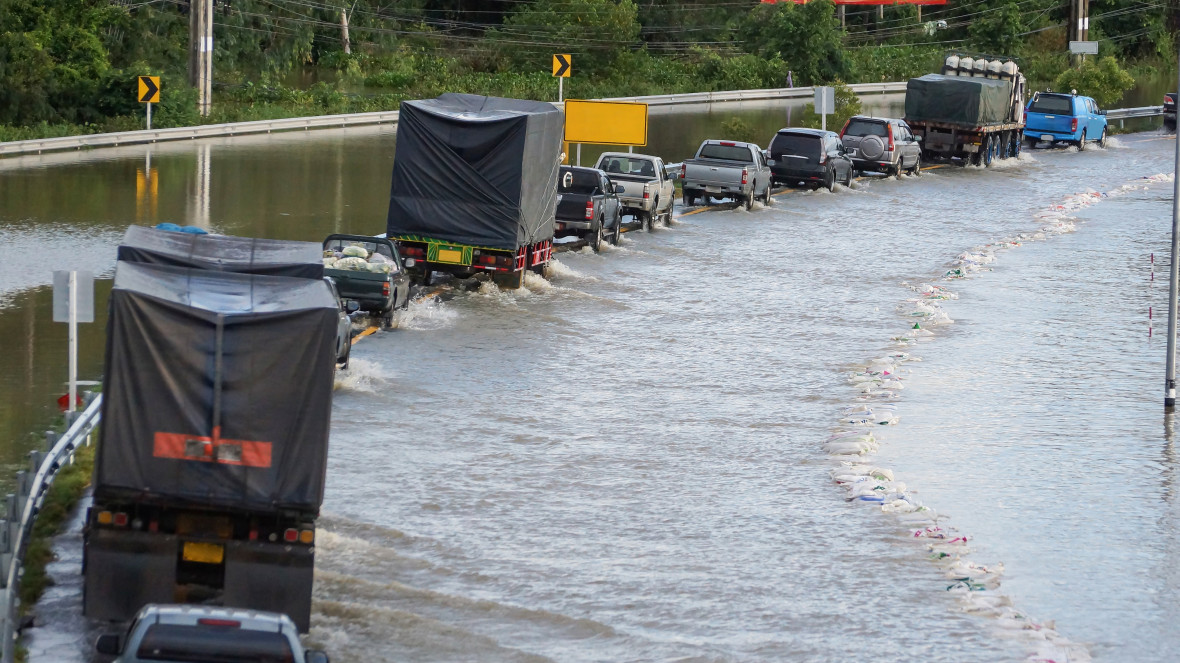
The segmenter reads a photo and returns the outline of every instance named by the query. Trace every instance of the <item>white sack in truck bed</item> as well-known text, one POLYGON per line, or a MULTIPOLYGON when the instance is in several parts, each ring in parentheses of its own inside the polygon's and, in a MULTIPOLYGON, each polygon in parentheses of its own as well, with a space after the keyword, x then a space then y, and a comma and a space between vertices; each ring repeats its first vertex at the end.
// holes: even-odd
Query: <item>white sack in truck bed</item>
POLYGON ((562 114, 551 103, 449 93, 432 100, 402 101, 400 108, 387 228, 387 237, 420 236, 467 245, 509 250, 553 238, 558 174, 564 123, 562 114))

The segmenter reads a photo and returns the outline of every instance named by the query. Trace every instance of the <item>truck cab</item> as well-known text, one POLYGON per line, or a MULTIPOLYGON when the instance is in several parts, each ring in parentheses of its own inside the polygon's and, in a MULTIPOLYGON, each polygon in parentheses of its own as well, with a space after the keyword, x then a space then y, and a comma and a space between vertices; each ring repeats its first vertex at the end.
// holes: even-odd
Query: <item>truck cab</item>
POLYGON ((1085 149, 1087 143, 1096 141, 1104 148, 1107 141, 1107 121, 1105 111, 1100 110, 1093 98, 1069 93, 1038 92, 1034 94, 1027 107, 1024 139, 1028 147, 1034 147, 1039 141, 1052 145, 1059 142, 1076 145, 1080 151, 1085 149))
POLYGON ((651 230, 662 217, 666 226, 671 219, 675 193, 674 179, 668 175, 663 160, 658 157, 635 153, 607 152, 600 155, 596 168, 603 170, 612 181, 623 188, 619 195, 624 215, 633 215, 646 229, 651 230))

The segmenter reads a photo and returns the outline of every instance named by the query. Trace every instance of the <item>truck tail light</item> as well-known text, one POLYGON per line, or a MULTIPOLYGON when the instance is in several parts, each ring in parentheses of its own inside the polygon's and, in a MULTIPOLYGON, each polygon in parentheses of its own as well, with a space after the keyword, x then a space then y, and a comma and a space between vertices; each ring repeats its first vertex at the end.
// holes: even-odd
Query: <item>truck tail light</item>
POLYGON ((646 200, 650 198, 650 192, 646 191, 644 191, 643 195, 643 199, 646 200))
POLYGON ((844 136, 850 123, 850 119, 845 121, 845 123, 839 134, 841 140, 844 136))
POLYGON ((115 526, 120 527, 127 527, 129 520, 128 514, 123 512, 118 512, 114 514, 113 521, 115 526))
POLYGON ((382 296, 386 297, 390 296, 391 292, 390 285, 387 281, 382 284, 382 296))
POLYGON ((744 168, 743 167, 741 183, 742 184, 744 185, 748 183, 748 170, 744 168))
POLYGON ((425 259, 426 253, 424 249, 420 247, 404 246, 406 247, 401 247, 400 252, 406 256, 425 259))
POLYGON ((593 201, 587 201, 585 208, 585 219, 592 219, 594 214, 593 201))
POLYGON ((113 520, 113 516, 112 512, 108 511, 100 511, 96 516, 96 522, 101 525, 108 525, 112 524, 113 520))
POLYGON ((299 536, 298 530, 294 528, 290 528, 285 530, 283 535, 284 541, 289 543, 293 543, 297 541, 299 536))
POLYGON ((218 619, 210 618, 201 618, 197 620, 199 625, 220 627, 241 628, 241 622, 236 620, 218 619))
POLYGON ((888 151, 893 151, 895 148, 893 128, 893 124, 887 124, 888 151))
POLYGON ((299 534, 299 541, 305 544, 309 544, 313 543, 314 539, 314 530, 310 529, 302 529, 299 534))
POLYGON ((1078 122, 1077 118, 1072 118, 1071 123, 1071 132, 1073 132, 1077 130, 1078 122))
POLYGON ((682 164, 680 174, 680 178, 683 180, 686 176, 686 164, 682 164))

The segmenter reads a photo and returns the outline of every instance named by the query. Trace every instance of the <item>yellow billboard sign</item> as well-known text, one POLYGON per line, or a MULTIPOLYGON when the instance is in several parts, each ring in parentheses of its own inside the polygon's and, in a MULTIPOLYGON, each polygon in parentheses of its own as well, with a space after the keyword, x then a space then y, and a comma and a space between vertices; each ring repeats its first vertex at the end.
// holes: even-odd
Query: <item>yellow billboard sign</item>
POLYGON ((648 109, 645 103, 565 100, 565 140, 570 143, 581 143, 615 145, 645 146, 647 142, 648 124, 648 109))

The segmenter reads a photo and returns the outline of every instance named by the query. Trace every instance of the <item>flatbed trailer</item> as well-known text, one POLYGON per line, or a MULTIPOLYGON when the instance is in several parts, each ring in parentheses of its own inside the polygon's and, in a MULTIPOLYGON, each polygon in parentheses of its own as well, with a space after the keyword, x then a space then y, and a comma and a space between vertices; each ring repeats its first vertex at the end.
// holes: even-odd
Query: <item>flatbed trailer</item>
POLYGON ((922 146, 922 160, 926 163, 956 160, 974 165, 990 165, 994 160, 1016 157, 1020 152, 1022 143, 1023 121, 984 126, 971 127, 950 123, 907 120, 915 136, 920 137, 922 146))
POLYGON ((406 260, 406 269, 422 283, 433 272, 449 273, 464 279, 481 272, 488 273, 498 285, 508 288, 520 288, 527 270, 542 275, 545 265, 551 261, 553 252, 553 239, 547 239, 512 250, 482 246, 466 245, 419 235, 400 235, 391 237, 397 244, 399 252, 406 260))

